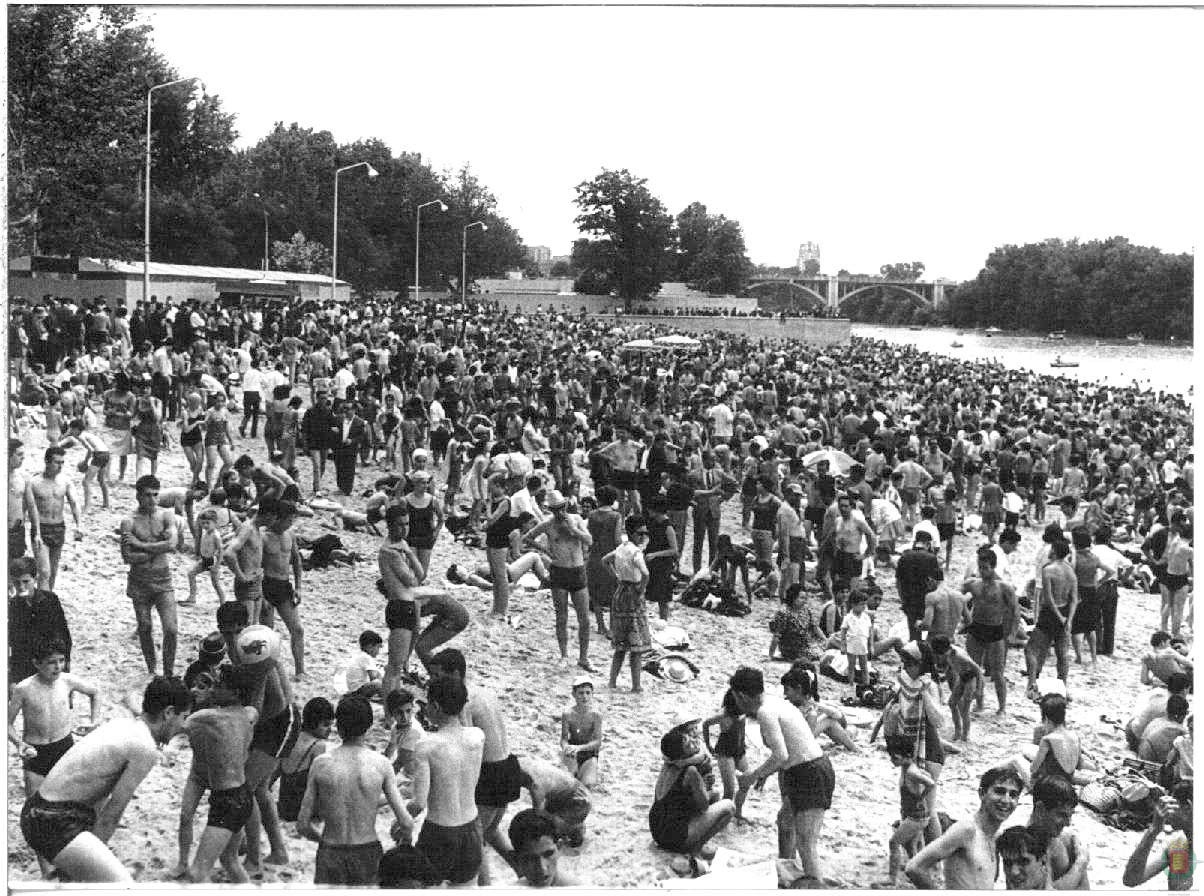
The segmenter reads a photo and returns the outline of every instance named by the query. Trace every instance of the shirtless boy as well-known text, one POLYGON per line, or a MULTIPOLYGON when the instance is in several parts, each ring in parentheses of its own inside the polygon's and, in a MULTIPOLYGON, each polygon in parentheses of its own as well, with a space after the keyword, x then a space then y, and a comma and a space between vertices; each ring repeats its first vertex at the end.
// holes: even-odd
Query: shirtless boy
POLYGON ((90 724, 79 733, 85 733, 96 725, 99 690, 89 682, 64 671, 66 660, 66 647, 59 640, 44 640, 34 646, 33 657, 37 672, 14 686, 9 703, 8 722, 8 738, 17 748, 22 760, 26 797, 33 796, 44 779, 74 744, 72 735, 74 727, 68 696, 73 692, 85 693, 90 699, 90 724), (24 727, 22 735, 17 735, 15 724, 17 716, 24 714, 24 727))
POLYGON ((45 468, 42 476, 29 480, 27 487, 30 499, 37 508, 38 527, 35 531, 34 545, 40 565, 39 587, 53 591, 59 566, 62 549, 66 541, 66 523, 64 517, 64 503, 69 503, 74 520, 76 540, 81 538, 79 509, 69 482, 60 478, 66 453, 62 447, 48 447, 45 452, 45 468))
POLYGON ((174 514, 156 506, 161 484, 156 477, 148 475, 139 478, 135 484, 137 510, 120 524, 122 559, 130 565, 127 592, 134 606, 139 640, 149 675, 154 675, 156 658, 151 611, 157 611, 162 629, 163 668, 166 676, 171 677, 174 667, 178 633, 177 610, 167 555, 175 550, 178 538, 174 514))
MULTIPOLYGON (((967 628, 966 651, 971 659, 989 673, 993 681, 998 703, 997 716, 1006 713, 1007 689, 1005 670, 1007 639, 1013 630, 1019 613, 1018 599, 1012 587, 1000 581, 996 574, 997 555, 988 547, 978 549, 977 558, 979 578, 965 583, 962 591, 971 595, 971 620, 967 628)), ((976 699, 978 709, 982 710, 984 697, 981 688, 976 699)))
POLYGON ((760 670, 742 667, 729 678, 729 686, 742 713, 757 718, 763 740, 771 755, 755 770, 737 776, 739 787, 761 786, 770 775, 777 772, 783 805, 778 816, 779 858, 792 859, 798 852, 806 878, 817 882, 821 877, 818 855, 818 839, 826 811, 831 807, 835 778, 830 760, 824 755, 801 712, 783 699, 765 696, 763 676, 760 670))
POLYGON ((273 521, 262 530, 263 603, 259 621, 270 628, 274 623, 277 610, 288 631, 295 670, 294 681, 304 677, 304 631, 299 616, 302 567, 301 559, 291 528, 296 517, 296 506, 291 502, 265 498, 260 502, 260 511, 273 521))
POLYGON ((981 776, 979 788, 980 807, 973 817, 956 822, 939 837, 927 845, 906 864, 905 875, 919 889, 934 889, 931 873, 938 863, 943 863, 945 890, 990 890, 994 887, 997 864, 995 838, 1001 826, 1015 810, 1023 787, 1019 774, 1011 767, 991 768, 981 776))
POLYGON ((408 544, 406 537, 409 515, 405 504, 390 505, 384 515, 388 535, 378 554, 378 564, 381 575, 381 588, 386 599, 385 619, 388 630, 388 656, 382 683, 382 693, 389 694, 399 686, 401 676, 408 672, 410 656, 420 625, 420 609, 414 589, 423 581, 425 574, 416 553, 408 544))
POLYGON ((961 648, 951 643, 947 636, 939 635, 929 640, 937 669, 943 669, 950 688, 949 706, 954 727, 954 740, 968 741, 971 717, 970 710, 971 703, 982 694, 985 687, 983 669, 961 648))
POLYGON ((195 783, 210 791, 208 819, 195 855, 188 869, 188 879, 195 884, 208 882, 211 869, 220 856, 221 864, 233 883, 247 883, 250 879, 238 859, 239 837, 253 809, 253 793, 246 783, 245 766, 253 730, 258 714, 254 708, 240 705, 232 666, 222 666, 215 681, 206 673, 190 667, 186 680, 194 699, 194 710, 184 726, 194 756, 191 776, 204 778, 195 783))
POLYGON ((1029 824, 1044 831, 1049 837, 1048 860, 1050 876, 1055 889, 1089 889, 1089 850, 1086 842, 1069 829, 1070 820, 1078 803, 1078 797, 1073 783, 1058 775, 1048 775, 1035 780, 1033 787, 1033 810, 1029 824))
MULTIPOLYGON (((592 808, 590 791, 575 776, 561 766, 533 757, 521 757, 519 761, 523 787, 528 790, 531 798, 532 808, 548 814, 554 821, 556 839, 564 838, 570 846, 580 847, 584 841, 585 820, 592 808)), ((517 853, 517 844, 512 844, 517 853)))
MULTIPOLYGON (((504 721, 494 699, 480 689, 475 689, 468 696, 460 717, 463 727, 477 727, 485 733, 478 780, 475 786, 475 801, 482 839, 508 861, 511 847, 499 825, 508 805, 520 796, 522 781, 518 759, 509 751, 504 721)), ((464 683, 466 667, 463 653, 449 647, 434 656, 428 668, 433 682, 447 677, 464 683)), ((481 886, 489 886, 490 878, 487 863, 481 861, 478 881, 481 886)))
POLYGON ((514 845, 514 867, 521 880, 534 887, 583 887, 583 882, 559 867, 559 840, 556 821, 549 813, 536 809, 527 809, 520 812, 511 820, 508 831, 510 840, 514 845))
POLYGON ((585 552, 592 544, 593 540, 580 516, 568 513, 568 500, 558 491, 551 491, 546 503, 553 517, 533 527, 523 537, 524 546, 529 544, 541 535, 546 537, 552 562, 549 573, 556 620, 556 635, 563 663, 568 663, 568 604, 571 597, 577 617, 579 650, 578 667, 593 672, 588 660, 590 628, 589 602, 585 563, 585 552))
POLYGON ((1031 633, 1026 652, 1028 671, 1028 695, 1032 700, 1038 697, 1036 682, 1043 669, 1050 646, 1054 649, 1058 678, 1068 685, 1069 663, 1069 644, 1071 627, 1078 602, 1078 586, 1073 567, 1066 562, 1071 546, 1064 540, 1056 540, 1051 544, 1049 560, 1041 571, 1040 601, 1036 625, 1031 633))
POLYGON ((380 885, 406 888, 421 885, 437 885, 446 880, 455 886, 469 884, 478 877, 483 858, 475 793, 478 785, 486 736, 479 728, 464 726, 461 720, 469 700, 462 679, 452 676, 436 678, 432 676, 428 692, 427 713, 436 730, 427 733, 415 748, 415 774, 412 799, 407 807, 414 816, 426 811, 427 815, 413 853, 395 848, 383 858, 380 868, 380 885))
POLYGON ((319 843, 316 857, 314 883, 344 886, 375 886, 383 849, 375 832, 376 812, 379 799, 383 794, 394 814, 401 838, 409 838, 414 821, 402 803, 390 761, 363 743, 363 737, 372 726, 373 714, 371 704, 361 696, 347 695, 341 699, 336 709, 336 726, 342 742, 338 747, 315 758, 311 766, 306 792, 298 815, 297 829, 300 834, 319 843), (312 823, 319 818, 324 824, 320 835, 312 823))
POLYGON ((275 517, 271 508, 261 508, 241 524, 236 535, 227 546, 222 557, 234 573, 234 599, 246 605, 249 620, 258 620, 261 616, 263 593, 263 535, 260 529, 275 523, 275 517))
POLYGON ((936 588, 925 595, 923 617, 918 627, 925 632, 927 639, 930 643, 938 637, 942 636, 952 641, 962 624, 970 620, 966 612, 967 602, 965 597, 946 581, 937 583, 936 588))
POLYGON ((146 686, 138 718, 110 720, 73 747, 46 776, 36 793, 27 799, 19 817, 23 837, 38 856, 46 860, 73 882, 130 882, 133 878, 107 845, 138 785, 159 760, 159 747, 181 732, 191 705, 191 695, 179 679, 155 678, 146 686))

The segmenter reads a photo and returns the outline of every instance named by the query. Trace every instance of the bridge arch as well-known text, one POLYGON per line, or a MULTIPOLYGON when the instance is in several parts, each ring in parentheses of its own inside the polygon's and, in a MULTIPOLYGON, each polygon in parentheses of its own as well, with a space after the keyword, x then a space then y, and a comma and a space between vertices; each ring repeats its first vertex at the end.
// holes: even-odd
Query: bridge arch
POLYGON ((789 280, 766 280, 753 283, 748 286, 746 290, 750 295, 756 290, 766 287, 773 287, 775 290, 783 286, 787 286, 813 298, 822 304, 827 305, 827 298, 808 286, 789 280))
POLYGON ((929 298, 920 293, 901 285, 894 283, 869 282, 839 297, 841 305, 853 297, 869 290, 877 288, 894 289, 918 299, 925 307, 930 307, 934 304, 929 298))

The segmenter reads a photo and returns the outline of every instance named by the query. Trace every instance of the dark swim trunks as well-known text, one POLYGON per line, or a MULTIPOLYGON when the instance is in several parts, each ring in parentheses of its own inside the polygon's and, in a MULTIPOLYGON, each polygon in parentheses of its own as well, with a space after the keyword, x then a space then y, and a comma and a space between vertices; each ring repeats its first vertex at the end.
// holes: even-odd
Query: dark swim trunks
POLYGON ((830 808, 835 784, 834 770, 827 756, 822 756, 813 760, 789 767, 780 772, 779 782, 782 795, 786 797, 794 811, 830 808))
POLYGON ((61 548, 65 545, 66 539, 66 522, 60 522, 56 523, 42 522, 40 529, 41 537, 44 544, 49 548, 61 548))
POLYGON ((950 541, 956 533, 956 523, 937 523, 936 525, 940 539, 942 543, 950 541))
POLYGON ((563 567, 552 565, 549 571, 549 580, 552 588, 561 589, 571 592, 579 591, 587 587, 585 567, 563 567))
POLYGON ((380 841, 372 841, 364 844, 354 845, 331 845, 320 843, 317 850, 313 883, 345 886, 375 886, 383 851, 380 841))
POLYGON ((503 760, 482 763, 479 779, 475 792, 475 805, 493 808, 504 808, 520 796, 522 777, 517 758, 512 754, 503 760))
POLYGON ((69 734, 61 740, 45 744, 33 745, 38 752, 36 756, 22 761, 23 768, 42 777, 46 777, 57 763, 70 749, 74 744, 73 735, 69 734))
POLYGON ((269 719, 263 720, 255 725, 250 750, 257 750, 276 758, 291 750, 300 733, 300 715, 293 704, 291 704, 281 712, 269 719))
POLYGON ((270 578, 265 576, 262 582, 262 594, 267 603, 278 609, 284 603, 293 604, 295 595, 292 582, 287 579, 270 578))
POLYGON ((416 845, 417 852, 426 858, 429 864, 429 878, 423 879, 426 883, 437 884, 446 880, 453 884, 463 884, 471 881, 477 876, 482 860, 481 834, 478 823, 475 818, 473 822, 454 827, 446 827, 429 822, 424 823, 416 845))
MULTIPOLYGON (((1051 641, 1056 640, 1066 634, 1065 622, 1058 619, 1054 612, 1047 606, 1043 606, 1039 613, 1036 628, 1048 637, 1051 641)), ((1061 613, 1065 613, 1066 608, 1061 608, 1061 613)))
POLYGON ((253 806, 253 793, 245 784, 234 788, 212 791, 209 798, 209 812, 207 822, 208 827, 221 828, 236 834, 242 830, 251 814, 253 806))
POLYGON ((615 488, 621 491, 628 490, 635 490, 637 486, 637 473, 634 471, 616 470, 613 471, 612 483, 615 488))
POLYGON ((399 599, 386 601, 385 619, 388 630, 407 630, 411 632, 417 632, 419 621, 414 602, 399 599))
POLYGON ((25 840, 38 856, 50 862, 81 833, 91 830, 96 822, 96 813, 91 806, 74 801, 50 802, 35 793, 25 802, 20 815, 20 827, 25 840))
POLYGON ((1165 573, 1162 578, 1162 582, 1170 592, 1174 592, 1185 587, 1188 582, 1188 576, 1185 574, 1175 574, 1165 573))
POLYGON ((235 599, 239 601, 252 601, 261 599, 264 595, 262 585, 262 580, 252 581, 240 581, 236 579, 233 587, 235 599))
POLYGON ((8 556, 10 560, 24 556, 27 551, 27 542, 25 529, 23 521, 16 524, 10 527, 8 531, 8 556))
POLYGON ((1005 636, 1004 626, 1000 624, 992 624, 973 622, 966 626, 966 634, 975 638, 976 641, 985 646, 1002 640, 1005 636))

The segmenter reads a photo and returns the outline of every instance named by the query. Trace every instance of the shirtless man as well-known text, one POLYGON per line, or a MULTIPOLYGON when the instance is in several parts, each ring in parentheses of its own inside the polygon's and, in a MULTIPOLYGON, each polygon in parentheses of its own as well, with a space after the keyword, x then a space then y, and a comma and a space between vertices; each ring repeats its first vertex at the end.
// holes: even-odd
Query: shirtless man
POLYGON ((822 881, 818 856, 818 840, 825 813, 831 806, 835 777, 830 760, 824 755, 803 715, 797 708, 780 698, 765 696, 763 676, 760 670, 742 667, 729 678, 729 685, 737 705, 744 714, 757 719, 764 744, 770 751, 770 756, 755 770, 737 775, 738 786, 743 789, 755 786, 759 789, 770 775, 777 771, 782 804, 778 819, 779 858, 792 859, 798 854, 807 880, 822 881))
MULTIPOLYGON (((1176 515, 1170 526, 1171 532, 1164 555, 1166 562, 1166 572, 1161 584, 1163 596, 1160 614, 1162 630, 1169 630, 1173 637, 1178 635, 1182 623, 1187 596, 1193 572, 1193 549, 1190 542, 1192 535, 1191 525, 1183 515, 1176 515)), ((43 519, 43 532, 45 529, 45 520, 43 519)))
POLYGON ((25 460, 23 444, 17 439, 9 439, 8 526, 8 559, 12 560, 25 555, 28 550, 25 528, 25 519, 29 518, 35 540, 38 534, 36 505, 34 506, 28 494, 26 477, 19 471, 25 460))
POLYGON ((1033 786, 1033 810, 1029 826, 1039 828, 1050 838, 1048 858, 1050 876, 1055 889, 1090 889, 1088 869, 1090 858, 1088 844, 1068 828, 1078 801, 1075 786, 1065 778, 1055 775, 1048 775, 1037 779, 1033 786))
POLYGON ((39 563, 39 586, 53 592, 62 550, 66 540, 66 523, 64 517, 64 503, 69 503, 74 520, 76 540, 81 539, 79 509, 69 482, 60 478, 66 453, 62 447, 51 446, 45 450, 45 468, 41 477, 32 479, 27 483, 28 499, 36 506, 38 525, 34 533, 34 547, 39 563))
POLYGON ((139 478, 135 484, 137 508, 133 514, 122 521, 120 528, 122 559, 130 565, 127 592, 133 604, 136 617, 138 637, 149 675, 154 675, 156 655, 153 634, 152 609, 158 612, 162 629, 163 668, 166 678, 173 674, 178 632, 177 611, 167 554, 175 550, 178 538, 173 512, 156 507, 161 484, 156 477, 148 475, 139 478))
POLYGON ((1171 636, 1165 631, 1154 632, 1150 639, 1152 651, 1143 655, 1141 663, 1140 680, 1142 685, 1170 684, 1171 677, 1176 674, 1193 675, 1194 665, 1191 660, 1181 655, 1170 646, 1171 636))
MULTIPOLYGON (((996 574, 997 557, 990 547, 981 547, 976 554, 979 578, 968 581, 963 585, 963 592, 970 595, 971 620, 966 628, 966 651, 971 659, 988 673, 993 681, 998 703, 997 716, 1006 713, 1007 685, 1005 674, 1007 639, 1013 630, 1019 613, 1018 599, 1013 588, 999 580, 996 574)), ((983 709, 984 695, 980 688, 976 702, 979 711, 983 709)))
MULTIPOLYGON (((161 489, 157 503, 160 508, 171 509, 179 520, 187 525, 187 530, 196 538, 198 533, 194 511, 195 501, 206 497, 210 493, 207 486, 202 480, 190 485, 173 487, 161 489)), ((183 551, 184 545, 183 535, 184 531, 181 525, 178 549, 183 551)))
POLYGON ((944 672, 944 677, 950 688, 949 706, 954 727, 954 740, 968 740, 971 716, 970 703, 984 691, 985 683, 982 667, 970 657, 966 651, 951 642, 947 635, 936 635, 929 641, 937 669, 944 672))
POLYGON ((223 558, 234 574, 234 600, 246 604, 249 621, 261 618, 263 598, 263 535, 259 528, 272 525, 276 520, 271 507, 257 509, 255 514, 241 524, 236 534, 224 551, 223 558))
POLYGON ((936 638, 942 636, 952 641, 962 624, 969 621, 966 611, 967 602, 963 595, 946 581, 934 582, 936 588, 925 595, 923 616, 918 625, 919 629, 925 632, 930 643, 936 638))
MULTIPOLYGON (((482 839, 509 862, 511 847, 499 825, 508 805, 520 796, 522 783, 519 762, 509 750, 503 718, 493 698, 477 688, 468 696, 466 705, 459 717, 464 727, 473 726, 485 732, 479 777, 475 787, 475 801, 482 839)), ((448 648, 433 656, 428 668, 432 682, 446 677, 464 683, 466 671, 465 658, 459 650, 448 648)), ((482 860, 478 880, 481 886, 491 885, 488 864, 482 860)))
POLYGON ((196 783, 210 791, 208 819, 195 855, 187 871, 188 879, 195 884, 208 882, 212 865, 220 858, 221 864, 233 883, 248 883, 250 878, 238 860, 240 835, 253 810, 253 793, 246 783, 245 766, 254 725, 258 717, 256 709, 240 705, 233 667, 223 665, 215 681, 205 673, 199 674, 192 669, 185 677, 194 701, 194 711, 184 725, 193 754, 193 773, 200 773, 204 779, 196 783))
POLYGON ((852 516, 852 498, 842 494, 837 501, 838 516, 835 531, 835 557, 833 570, 835 578, 848 580, 861 577, 863 562, 866 558, 874 556, 876 548, 876 536, 864 518, 852 516))
POLYGON ((413 819, 403 805, 393 772, 392 763, 382 755, 364 744, 363 737, 373 725, 373 711, 370 703, 362 697, 347 694, 340 701, 336 710, 336 726, 342 742, 338 747, 315 758, 311 766, 306 791, 298 814, 297 829, 301 835, 319 842, 315 864, 314 883, 344 886, 375 886, 383 849, 375 831, 377 805, 382 793, 393 812, 400 838, 409 838, 413 828, 413 819), (315 818, 324 822, 321 834, 313 826, 315 818))
POLYGON ((527 809, 520 812, 511 820, 508 831, 509 837, 514 845, 514 866, 519 878, 534 887, 579 887, 584 885, 581 880, 569 874, 559 867, 559 837, 556 819, 547 812, 536 809, 527 809))
MULTIPOLYGON (((56 764, 73 747, 73 715, 68 701, 73 692, 85 693, 90 699, 90 723, 86 728, 80 727, 79 733, 84 734, 96 726, 99 690, 89 682, 64 671, 66 663, 66 647, 60 640, 52 639, 37 643, 32 651, 37 673, 15 684, 9 701, 8 724, 8 740, 17 747, 22 760, 26 798, 32 796, 56 764), (15 725, 17 716, 22 714, 24 718, 24 731, 18 736, 15 725)), ((43 860, 44 872, 50 870, 43 860)))
POLYGON ((625 426, 617 426, 615 430, 615 440, 600 449, 597 453, 609 461, 612 468, 612 484, 619 493, 621 504, 620 511, 625 515, 642 513, 641 501, 637 486, 638 444, 630 440, 630 432, 625 426))
POLYGON ((142 710, 137 718, 110 720, 69 750, 42 782, 37 793, 27 799, 20 815, 21 832, 32 850, 74 882, 132 882, 132 876, 107 846, 125 809, 141 781, 160 760, 159 747, 181 732, 191 706, 191 696, 181 680, 156 678, 147 685, 142 700, 142 710))
POLYGON ((1042 569, 1038 617, 1026 648, 1026 657, 1028 668, 1028 683, 1027 694, 1032 700, 1038 697, 1036 682, 1042 671, 1050 645, 1054 647, 1058 678, 1068 685, 1070 631, 1078 600, 1077 579, 1072 566, 1066 562, 1070 549, 1069 543, 1058 539, 1051 544, 1049 560, 1042 569))
POLYGON ((1047 831, 1038 826, 1013 826, 1000 834, 996 842, 996 847, 1007 890, 1054 890, 1051 871, 1051 851, 1054 844, 1049 838, 1047 831))
POLYGON ((926 846, 907 863, 904 873, 917 888, 934 889, 931 872, 938 863, 943 863, 945 890, 990 890, 994 887, 997 864, 995 837, 1002 825, 1015 810, 1024 785, 1014 768, 1005 766, 990 769, 981 776, 979 788, 980 807, 973 817, 956 822, 945 832, 926 846))
POLYGON ((569 513, 567 500, 559 491, 551 491, 546 503, 553 517, 536 525, 523 536, 523 544, 528 545, 541 535, 545 535, 552 561, 549 576, 556 620, 556 633, 562 664, 568 663, 568 603, 571 596, 578 622, 579 667, 587 671, 594 672, 588 661, 590 626, 589 602, 585 564, 585 552, 592 544, 592 536, 579 516, 569 513))
POLYGON ((436 678, 433 674, 428 691, 427 715, 436 729, 425 734, 415 749, 413 797, 407 808, 414 815, 428 813, 413 852, 393 849, 381 862, 380 877, 382 886, 410 888, 416 885, 438 885, 446 880, 455 887, 470 884, 484 865, 478 811, 473 794, 478 786, 487 735, 478 728, 462 725, 468 699, 462 679, 453 676, 436 678))
POLYGON ((262 564, 264 576, 262 582, 263 603, 260 616, 260 623, 270 628, 274 625, 274 612, 278 611, 288 631, 295 670, 294 680, 300 680, 304 675, 304 631, 299 616, 302 567, 301 559, 291 527, 295 519, 295 506, 292 502, 266 498, 260 502, 260 513, 274 520, 262 530, 263 545, 262 564))
MULTIPOLYGON (((587 787, 570 772, 561 766, 533 757, 521 757, 519 761, 523 786, 529 793, 533 809, 547 813, 555 822, 555 838, 565 838, 571 847, 580 847, 584 841, 585 821, 592 808, 591 795, 587 787)), ((516 854, 519 845, 512 844, 516 854)))
POLYGON ((399 686, 401 676, 408 671, 410 656, 419 629, 421 613, 415 589, 423 580, 425 574, 416 553, 407 543, 408 508, 403 504, 389 505, 385 513, 387 537, 379 552, 378 561, 382 587, 386 600, 385 619, 388 630, 388 656, 382 682, 382 693, 387 695, 399 686))

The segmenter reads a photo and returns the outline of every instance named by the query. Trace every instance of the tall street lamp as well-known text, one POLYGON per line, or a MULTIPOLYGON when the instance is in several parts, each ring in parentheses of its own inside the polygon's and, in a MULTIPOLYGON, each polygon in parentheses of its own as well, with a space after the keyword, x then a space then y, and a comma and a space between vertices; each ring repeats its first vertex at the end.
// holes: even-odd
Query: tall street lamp
POLYGON ((367 169, 368 178, 376 178, 380 174, 370 163, 363 161, 358 163, 338 168, 335 173, 334 186, 333 215, 332 255, 331 294, 332 302, 336 297, 337 269, 337 239, 338 217, 338 178, 341 173, 363 166, 367 169))
POLYGON ((479 226, 485 232, 488 228, 484 221, 476 221, 468 225, 463 228, 462 253, 462 272, 461 276, 462 304, 466 302, 466 259, 467 233, 471 228, 479 226))
POLYGON ((448 211, 448 206, 441 200, 433 200, 421 204, 417 207, 416 216, 415 257, 415 277, 414 282, 415 298, 417 298, 419 289, 419 256, 420 234, 421 210, 426 207, 437 204, 442 212, 448 211))
POLYGON ((264 242, 263 271, 265 276, 269 269, 269 217, 266 203, 258 192, 252 194, 254 198, 260 199, 263 205, 264 229, 264 242))
POLYGON ((142 297, 144 304, 149 300, 149 268, 151 253, 150 230, 151 157, 151 118, 152 96, 155 91, 183 83, 199 81, 199 77, 187 77, 152 86, 147 90, 146 117, 145 175, 144 180, 144 230, 143 249, 144 261, 142 297))

